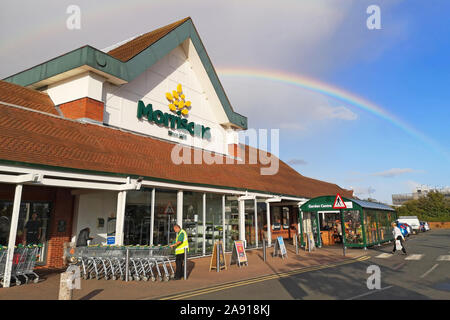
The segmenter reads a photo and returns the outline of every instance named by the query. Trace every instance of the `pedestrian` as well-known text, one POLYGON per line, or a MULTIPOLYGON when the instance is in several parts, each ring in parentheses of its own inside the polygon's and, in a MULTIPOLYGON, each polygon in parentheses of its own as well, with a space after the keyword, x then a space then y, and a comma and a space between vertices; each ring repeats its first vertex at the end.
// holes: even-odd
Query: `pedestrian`
POLYGON ((79 234, 77 238, 76 247, 84 247, 88 246, 88 240, 93 240, 93 238, 89 236, 90 234, 90 228, 86 227, 87 228, 82 229, 79 234))
POLYGON ((343 241, 342 230, 342 226, 339 220, 337 220, 336 229, 338 236, 340 240, 340 243, 344 242, 343 241))
POLYGON ((175 280, 179 280, 182 278, 183 274, 183 267, 185 255, 185 249, 186 247, 188 252, 189 250, 187 233, 177 224, 172 227, 177 234, 176 237, 176 242, 169 246, 172 248, 175 247, 176 263, 176 265, 175 280))
POLYGON ((41 223, 37 218, 38 216, 36 212, 33 212, 32 215, 31 219, 28 220, 25 226, 24 230, 23 239, 23 243, 29 245, 34 244, 38 244, 41 237, 41 223))
POLYGON ((392 252, 393 255, 397 249, 397 241, 399 241, 402 249, 401 249, 404 255, 408 255, 407 254, 404 244, 404 237, 400 229, 398 228, 397 223, 394 222, 392 225, 393 227, 393 231, 392 231, 394 238, 394 246, 392 252))

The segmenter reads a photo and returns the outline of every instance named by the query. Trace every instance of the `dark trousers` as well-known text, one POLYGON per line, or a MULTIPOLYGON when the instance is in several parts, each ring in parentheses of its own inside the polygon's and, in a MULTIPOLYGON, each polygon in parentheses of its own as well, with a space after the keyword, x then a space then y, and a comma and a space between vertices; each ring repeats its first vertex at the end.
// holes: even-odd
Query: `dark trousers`
MULTIPOLYGON (((399 240, 401 243, 402 248, 402 252, 406 254, 406 250, 404 244, 404 242, 401 236, 398 236, 396 240, 399 240)), ((396 244, 394 240, 394 247, 392 252, 395 252, 396 250, 396 244)))
POLYGON ((183 278, 184 274, 184 267, 183 269, 184 261, 184 253, 180 254, 177 254, 176 257, 176 268, 175 277, 176 279, 180 279, 183 278))

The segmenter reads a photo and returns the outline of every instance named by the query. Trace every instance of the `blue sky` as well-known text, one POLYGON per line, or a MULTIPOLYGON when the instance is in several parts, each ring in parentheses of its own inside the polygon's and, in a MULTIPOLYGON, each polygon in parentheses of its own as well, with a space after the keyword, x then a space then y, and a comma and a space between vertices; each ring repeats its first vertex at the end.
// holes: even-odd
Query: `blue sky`
POLYGON ((0 37, 1 78, 5 77, 86 44, 100 49, 140 33, 144 33, 190 15, 217 70, 223 67, 248 67, 289 72, 314 79, 345 90, 372 102, 409 124, 441 146, 439 151, 381 118, 341 101, 296 87, 250 78, 219 77, 235 110, 249 117, 249 126, 256 128, 280 128, 280 157, 304 175, 336 183, 345 188, 353 188, 357 196, 364 198, 370 197, 390 203, 392 193, 408 193, 417 185, 450 186, 450 158, 443 153, 450 154, 450 59, 450 2, 443 0, 424 1, 418 0, 330 0, 228 1, 221 3, 206 1, 113 1, 45 1, 35 2, 18 0, 2 2, 0 37), (80 5, 82 17, 82 29, 74 31, 67 30, 65 22, 67 18, 66 9, 69 4, 80 5), (368 30, 366 26, 366 8, 373 4, 381 6, 381 30, 368 30), (272 110, 278 110, 279 117, 270 117, 272 110), (336 116, 336 110, 344 111, 336 116))

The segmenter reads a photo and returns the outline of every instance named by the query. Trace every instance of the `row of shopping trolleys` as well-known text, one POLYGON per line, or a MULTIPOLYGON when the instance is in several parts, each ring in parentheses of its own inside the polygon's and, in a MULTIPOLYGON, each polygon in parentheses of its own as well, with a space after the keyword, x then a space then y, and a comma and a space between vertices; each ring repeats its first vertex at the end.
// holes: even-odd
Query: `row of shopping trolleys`
POLYGON ((80 276, 84 279, 127 280, 126 275, 128 271, 128 280, 135 281, 147 281, 151 280, 168 281, 174 278, 175 274, 171 261, 173 250, 169 247, 131 246, 89 246, 85 247, 67 248, 66 256, 70 263, 80 266, 80 276))
MULTIPOLYGON (((11 280, 15 280, 15 285, 20 285, 23 283, 28 284, 26 283, 32 282, 36 283, 39 281, 39 277, 34 271, 35 265, 40 251, 42 246, 40 245, 28 245, 26 246, 19 246, 15 247, 12 259, 11 274, 11 280)), ((7 261, 8 248, 4 246, 0 246, 0 284, 2 288, 5 280, 5 273, 7 261)))

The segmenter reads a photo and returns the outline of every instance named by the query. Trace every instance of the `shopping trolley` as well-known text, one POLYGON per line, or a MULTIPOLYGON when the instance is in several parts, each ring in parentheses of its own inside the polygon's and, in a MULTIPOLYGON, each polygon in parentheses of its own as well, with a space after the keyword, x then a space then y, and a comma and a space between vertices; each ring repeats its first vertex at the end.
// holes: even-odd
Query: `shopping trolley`
POLYGON ((118 280, 116 279, 126 280, 128 271, 128 279, 136 281, 145 280, 160 281, 173 279, 175 274, 170 261, 171 251, 169 247, 131 246, 94 246, 71 248, 67 248, 66 255, 70 262, 80 265, 81 276, 85 279, 93 279, 118 280))
MULTIPOLYGON (((36 245, 20 246, 14 248, 11 271, 11 278, 15 280, 15 285, 21 285, 22 283, 21 278, 24 278, 27 284, 30 280, 29 276, 34 276, 33 282, 36 283, 39 281, 39 277, 34 271, 35 263, 40 250, 41 246, 36 245)), ((0 247, 0 282, 3 286, 5 273, 7 257, 7 247, 0 247)))

